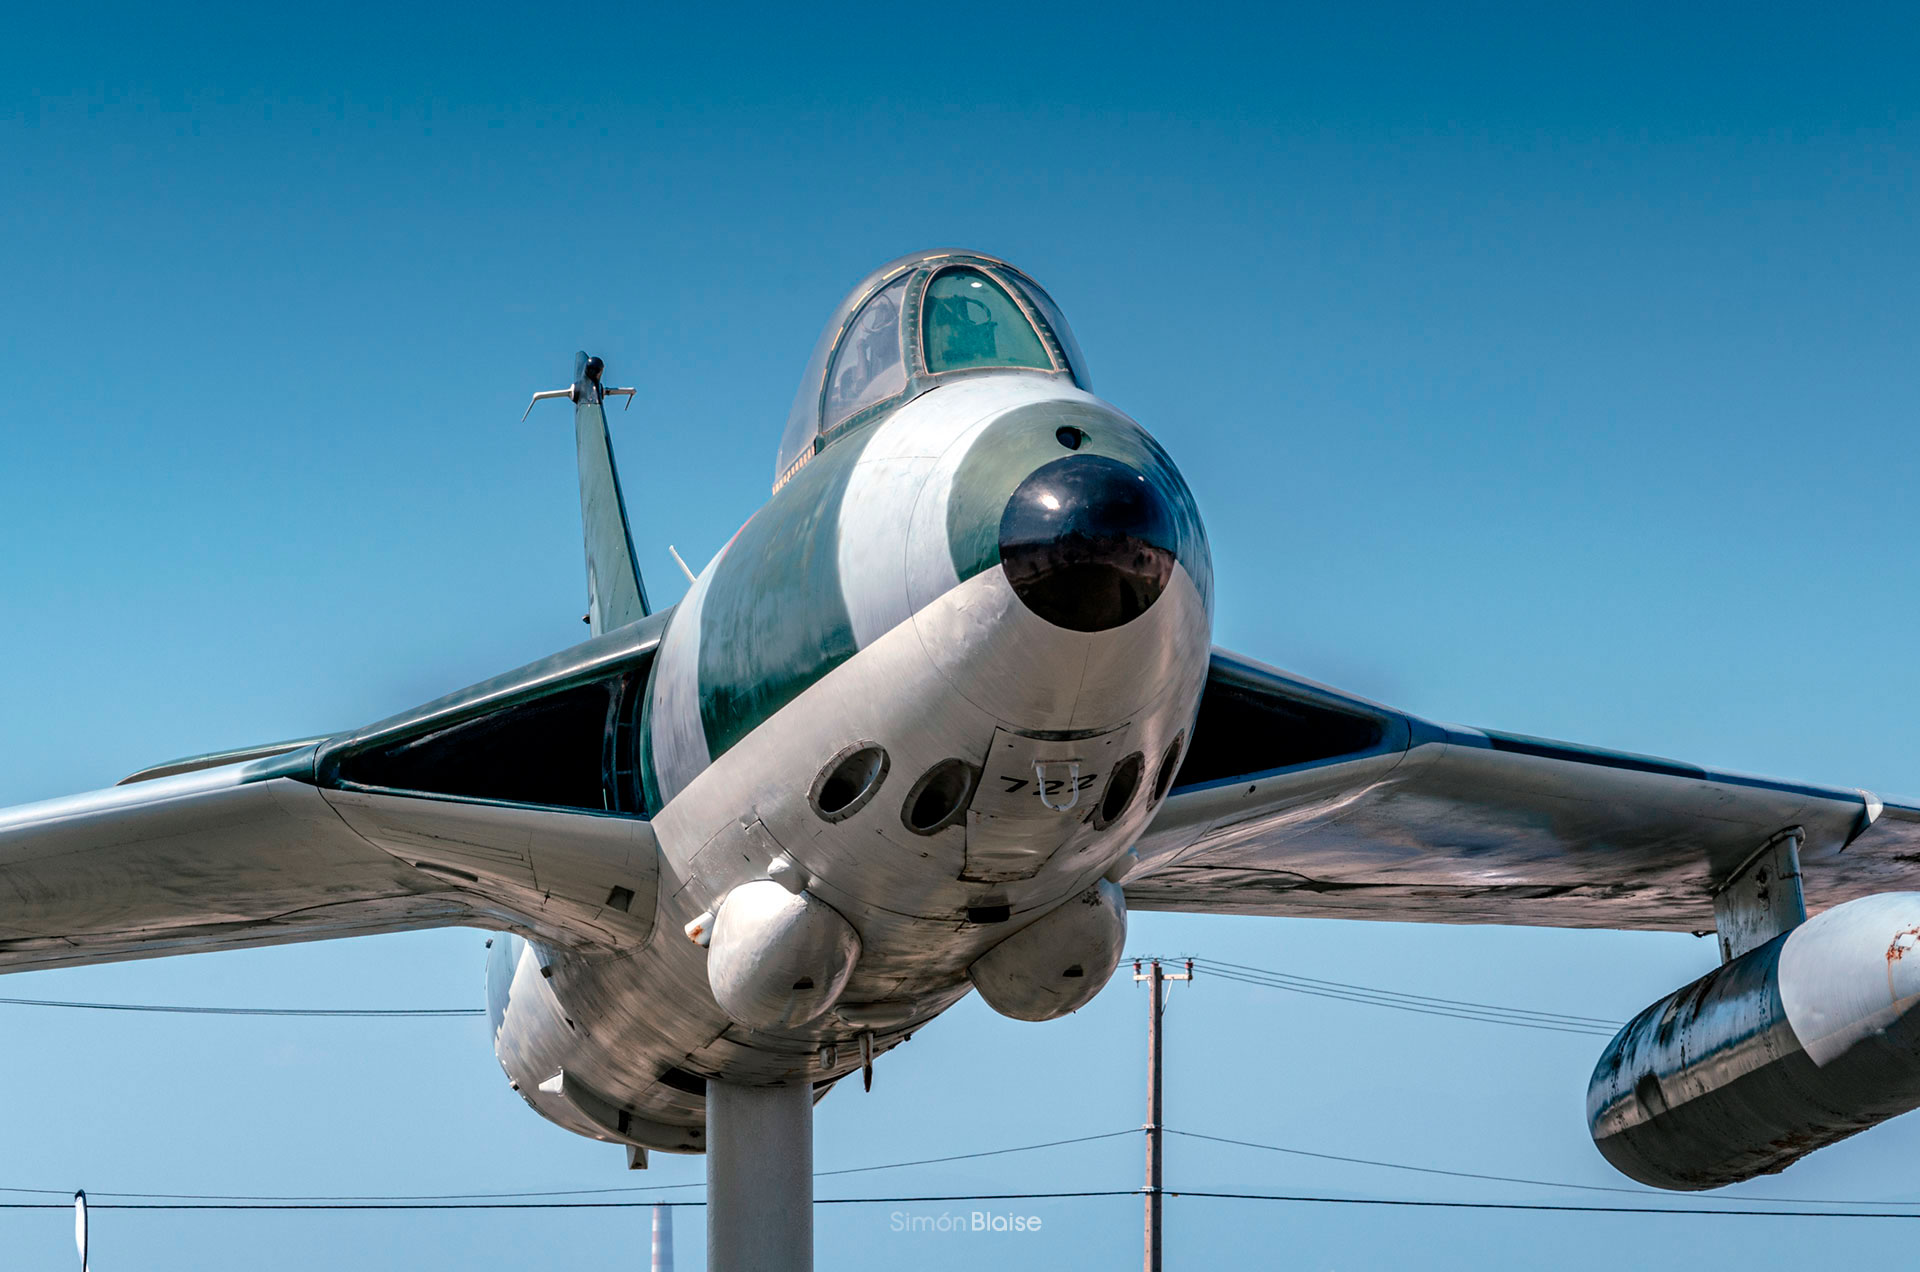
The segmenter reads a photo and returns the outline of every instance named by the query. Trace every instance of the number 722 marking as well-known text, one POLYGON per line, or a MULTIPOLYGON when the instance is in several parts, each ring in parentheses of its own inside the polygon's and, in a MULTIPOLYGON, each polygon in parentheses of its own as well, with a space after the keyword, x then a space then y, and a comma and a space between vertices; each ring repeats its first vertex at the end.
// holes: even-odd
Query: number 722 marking
MULTIPOLYGON (((1001 774, 996 779, 1007 784, 1004 793, 1011 795, 1020 793, 1034 784, 1034 779, 1001 774)), ((1084 792, 1090 789, 1097 781, 1099 774, 1095 773, 1082 774, 1072 788, 1077 792, 1084 792)), ((1067 787, 1067 779, 1048 779, 1045 785, 1045 794, 1051 796, 1059 793, 1067 787)), ((1039 794, 1037 788, 1034 793, 1039 794)))

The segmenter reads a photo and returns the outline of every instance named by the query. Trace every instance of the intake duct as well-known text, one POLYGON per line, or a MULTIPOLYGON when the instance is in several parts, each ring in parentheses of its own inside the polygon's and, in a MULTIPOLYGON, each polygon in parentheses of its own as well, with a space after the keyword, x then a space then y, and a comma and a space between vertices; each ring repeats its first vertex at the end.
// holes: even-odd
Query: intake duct
POLYGON ((644 817, 652 811, 642 780, 642 717, 651 665, 670 612, 663 612, 353 733, 322 741, 315 761, 314 780, 324 788, 457 799, 644 817))
POLYGON ((1702 1191, 1781 1171, 1804 1155, 1920 1106, 1920 949, 1920 893, 1889 893, 1841 904, 1733 960, 1641 1012, 1609 1044, 1596 1067, 1588 1092, 1588 1117, 1596 1145, 1611 1164, 1638 1182, 1667 1189, 1702 1191))

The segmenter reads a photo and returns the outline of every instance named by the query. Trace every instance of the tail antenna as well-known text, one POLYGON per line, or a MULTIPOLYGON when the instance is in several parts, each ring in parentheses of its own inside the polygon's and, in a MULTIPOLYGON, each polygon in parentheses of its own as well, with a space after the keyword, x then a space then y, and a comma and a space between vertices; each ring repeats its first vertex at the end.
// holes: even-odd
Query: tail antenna
POLYGON ((603 402, 609 393, 626 396, 629 409, 636 391, 630 387, 611 388, 603 384, 604 360, 581 351, 575 355, 573 383, 569 387, 535 393, 522 419, 529 418, 533 405, 545 398, 567 398, 574 404, 575 434, 588 591, 587 620, 595 637, 650 615, 651 611, 631 537, 630 522, 620 484, 603 402))
POLYGON ((630 410, 637 390, 633 387, 606 387, 599 382, 604 370, 604 363, 598 356, 584 358, 579 368, 580 378, 572 385, 566 388, 536 392, 532 397, 522 419, 523 424, 529 416, 533 405, 543 399, 566 398, 576 404, 585 399, 597 403, 602 402, 606 396, 624 395, 627 399, 623 410, 630 410))

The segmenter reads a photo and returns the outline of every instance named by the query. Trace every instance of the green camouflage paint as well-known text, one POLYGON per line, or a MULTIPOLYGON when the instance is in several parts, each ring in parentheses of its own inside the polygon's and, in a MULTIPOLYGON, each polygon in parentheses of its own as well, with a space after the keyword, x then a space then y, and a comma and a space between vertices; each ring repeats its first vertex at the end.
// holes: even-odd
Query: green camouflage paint
POLYGON ((1210 611, 1212 600, 1210 554, 1191 492, 1163 448, 1139 426, 1112 411, 1085 402, 1049 401, 1016 408, 997 419, 976 439, 957 470, 948 500, 948 536, 955 571, 962 582, 1000 563, 999 535, 1004 511, 1016 488, 1035 470, 1070 453, 1101 456, 1123 462, 1146 476, 1163 494, 1179 522, 1178 560, 1192 577, 1210 611), (1062 428, 1077 428, 1083 436, 1076 451, 1065 447, 1057 436, 1062 428))
POLYGON ((838 572, 840 508, 851 473, 875 430, 870 426, 845 437, 804 465, 740 531, 716 567, 703 604, 698 658, 701 717, 711 758, 716 759, 758 725, 858 651, 838 572))

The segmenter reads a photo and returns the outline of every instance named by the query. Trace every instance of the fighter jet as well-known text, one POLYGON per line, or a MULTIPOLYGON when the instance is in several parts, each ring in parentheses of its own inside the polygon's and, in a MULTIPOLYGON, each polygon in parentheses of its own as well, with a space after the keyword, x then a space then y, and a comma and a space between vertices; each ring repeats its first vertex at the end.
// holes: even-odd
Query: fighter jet
POLYGON ((582 353, 563 396, 574 408, 591 637, 574 647, 358 730, 190 757, 139 771, 111 789, 0 812, 0 970, 34 969, 450 925, 492 928, 487 997, 498 1061, 529 1106, 570 1131, 625 1146, 632 1166, 654 1151, 707 1154, 713 1268, 810 1267, 812 1105, 970 992, 1020 1021, 1050 1021, 1085 1005, 1116 971, 1131 910, 1718 932, 1722 967, 1640 1013, 1602 1053, 1587 1096, 1595 1143, 1628 1176, 1663 1188, 1700 1189, 1751 1178, 1920 1103, 1920 894, 1901 891, 1920 852, 1920 808, 1863 792, 1740 776, 1646 756, 1423 720, 1211 646, 1215 579, 1197 499, 1149 429, 1099 397, 1062 310, 1033 278, 992 255, 943 249, 898 258, 862 280, 833 311, 805 369, 773 466, 772 493, 669 610, 652 610, 636 559, 607 423, 605 364, 582 353))

